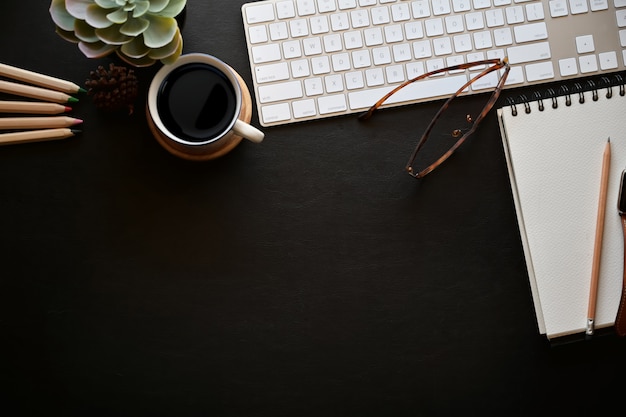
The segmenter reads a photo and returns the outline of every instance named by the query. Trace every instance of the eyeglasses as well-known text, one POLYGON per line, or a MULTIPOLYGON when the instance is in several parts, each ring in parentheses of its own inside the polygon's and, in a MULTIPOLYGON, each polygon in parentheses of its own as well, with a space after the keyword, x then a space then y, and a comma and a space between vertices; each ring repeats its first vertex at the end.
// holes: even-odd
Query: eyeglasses
POLYGON ((367 120, 393 95, 407 86, 415 82, 446 73, 453 73, 457 71, 484 69, 472 77, 450 97, 443 104, 432 119, 417 144, 405 168, 408 173, 415 178, 422 178, 437 168, 455 152, 475 130, 491 109, 499 97, 508 76, 510 69, 507 58, 475 61, 456 65, 435 70, 408 80, 391 90, 366 111, 359 116, 359 120, 367 120), (478 107, 474 115, 466 112, 459 100, 455 100, 470 86, 478 86, 477 81, 490 74, 500 77, 496 83, 490 82, 486 84, 493 89, 486 102, 478 107), (430 143, 437 142, 438 149, 430 149, 424 162, 417 156, 424 152, 424 147, 435 129, 443 129, 442 137, 446 137, 447 141, 439 138, 433 138, 430 143), (452 121, 452 117, 457 116, 463 114, 463 121, 452 121), (454 105, 460 109, 449 110, 454 105), (504 68, 501 74, 497 71, 504 68))

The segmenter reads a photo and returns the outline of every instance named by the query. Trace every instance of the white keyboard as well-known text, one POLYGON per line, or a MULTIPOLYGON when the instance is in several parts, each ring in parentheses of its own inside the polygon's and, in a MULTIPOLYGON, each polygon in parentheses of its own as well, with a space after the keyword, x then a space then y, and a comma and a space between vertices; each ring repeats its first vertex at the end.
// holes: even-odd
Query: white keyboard
MULTIPOLYGON (((242 5, 242 13, 260 123, 265 127, 360 112, 369 107, 399 83, 438 68, 484 59, 508 57, 511 69, 505 88, 510 88, 621 71, 626 68, 626 0, 563 0, 541 1, 519 0, 263 0, 242 5)), ((444 98, 456 91, 469 79, 470 70, 421 81, 419 87, 401 95, 392 105, 402 105, 444 98)), ((485 77, 486 81, 472 87, 470 94, 492 87, 497 77, 485 77)))

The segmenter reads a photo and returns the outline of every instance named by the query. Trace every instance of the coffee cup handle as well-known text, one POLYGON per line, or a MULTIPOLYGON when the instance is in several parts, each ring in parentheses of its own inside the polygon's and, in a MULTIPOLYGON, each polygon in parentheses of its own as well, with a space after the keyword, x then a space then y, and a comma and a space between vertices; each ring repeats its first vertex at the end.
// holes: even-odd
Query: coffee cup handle
POLYGON ((239 119, 237 119, 233 128, 234 133, 237 135, 247 139, 255 143, 261 143, 264 138, 264 133, 252 126, 239 119))

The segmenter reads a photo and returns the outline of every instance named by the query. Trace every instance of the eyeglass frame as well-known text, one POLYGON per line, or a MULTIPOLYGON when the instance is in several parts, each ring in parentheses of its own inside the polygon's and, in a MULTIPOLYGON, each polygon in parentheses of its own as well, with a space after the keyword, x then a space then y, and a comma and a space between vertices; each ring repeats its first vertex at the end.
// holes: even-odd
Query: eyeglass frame
POLYGON ((476 129, 479 124, 489 112, 499 97, 510 71, 510 66, 507 58, 499 59, 500 58, 482 60, 459 64, 431 71, 408 80, 399 85, 386 94, 366 111, 357 117, 362 121, 368 120, 391 96, 405 87, 417 81, 442 73, 459 70, 464 70, 483 65, 489 65, 488 67, 470 79, 451 96, 446 100, 432 119, 424 132, 405 167, 405 171, 414 178, 422 178, 437 168, 455 152, 476 129), (414 173, 413 165, 419 151, 423 147, 436 123, 444 111, 448 109, 451 101, 459 96, 471 85, 479 79, 501 68, 505 68, 489 99, 482 110, 474 120, 469 119, 472 127, 464 133, 447 152, 423 170, 414 173))

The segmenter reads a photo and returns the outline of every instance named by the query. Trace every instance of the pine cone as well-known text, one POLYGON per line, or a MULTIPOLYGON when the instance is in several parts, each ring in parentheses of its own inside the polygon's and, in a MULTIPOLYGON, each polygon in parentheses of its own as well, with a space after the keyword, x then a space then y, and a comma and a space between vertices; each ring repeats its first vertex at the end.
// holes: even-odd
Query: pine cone
POLYGON ((109 111, 115 111, 124 109, 128 109, 129 115, 133 113, 134 107, 134 102, 138 94, 138 81, 133 70, 110 63, 108 70, 99 65, 95 71, 91 71, 89 78, 85 83, 88 91, 88 95, 92 96, 93 101, 97 108, 109 111))

